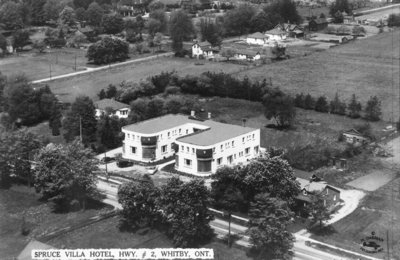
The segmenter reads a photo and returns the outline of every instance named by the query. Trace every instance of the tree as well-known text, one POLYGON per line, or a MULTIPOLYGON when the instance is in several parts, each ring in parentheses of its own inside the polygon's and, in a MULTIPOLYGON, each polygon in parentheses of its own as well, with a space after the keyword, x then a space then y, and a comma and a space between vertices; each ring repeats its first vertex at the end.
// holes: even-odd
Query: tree
POLYGON ((35 167, 35 188, 37 192, 41 193, 44 199, 54 203, 56 211, 65 210, 68 206, 72 205, 74 200, 78 201, 84 210, 88 199, 96 194, 96 176, 97 164, 90 149, 86 149, 79 141, 76 140, 68 145, 58 145, 50 144, 41 149, 35 157, 36 166, 35 167))
POLYGON ((117 93, 117 89, 116 86, 115 86, 111 84, 109 84, 108 88, 107 86, 106 94, 106 98, 107 98, 111 99, 116 97, 117 93))
POLYGON ((136 182, 131 182, 125 183, 120 186, 118 190, 118 201, 121 205, 122 209, 120 213, 120 228, 125 229, 133 229, 144 225, 148 225, 152 226, 159 221, 161 217, 156 204, 156 201, 160 195, 160 190, 156 188, 149 177, 150 180, 138 183, 136 182))
POLYGON ((86 11, 86 18, 89 25, 96 26, 100 26, 104 12, 103 8, 96 2, 92 2, 89 6, 86 11))
POLYGON ((136 18, 137 26, 139 32, 140 38, 141 40, 142 38, 142 32, 144 28, 145 22, 142 16, 140 15, 139 14, 136 18))
POLYGON ((51 114, 50 112, 49 121, 49 126, 52 131, 52 135, 55 136, 59 136, 60 134, 60 128, 62 127, 62 123, 61 119, 62 119, 61 109, 56 101, 54 101, 52 105, 51 114))
POLYGON ((180 52, 183 48, 183 41, 191 39, 191 38, 194 33, 194 28, 191 20, 187 13, 182 10, 180 10, 172 12, 169 23, 170 34, 172 41, 172 49, 176 52, 180 52))
POLYGON ((317 100, 315 104, 315 110, 319 112, 323 112, 325 113, 329 111, 329 108, 328 103, 325 96, 320 96, 317 100))
POLYGON ((275 198, 271 198, 267 192, 256 196, 254 203, 251 203, 250 214, 250 220, 248 224, 249 227, 248 232, 253 246, 251 252, 255 259, 292 259, 292 252, 290 251, 293 246, 294 238, 291 232, 287 230, 293 216, 293 214, 290 210, 285 202, 275 198))
POLYGON ((6 48, 8 44, 7 45, 7 41, 3 34, 0 34, 0 49, 2 52, 3 54, 6 50, 6 48))
POLYGON ((74 9, 68 6, 66 6, 60 13, 59 18, 61 26, 62 25, 71 26, 75 25, 76 20, 75 13, 74 9))
POLYGON ((87 52, 87 57, 89 62, 92 62, 96 64, 108 64, 112 62, 118 61, 122 61, 128 59, 129 47, 128 43, 117 38, 106 37, 101 40, 91 45, 90 46, 87 52))
POLYGON ((202 37, 202 41, 206 41, 210 42, 212 46, 218 46, 220 45, 222 41, 221 35, 222 33, 220 29, 222 27, 215 22, 214 22, 209 18, 201 18, 199 23, 201 36, 202 37))
POLYGON ((234 9, 230 10, 225 14, 224 19, 223 26, 227 35, 230 36, 242 35, 247 33, 250 32, 251 28, 251 20, 254 15, 255 15, 256 11, 251 5, 241 5, 234 9))
POLYGON ((60 1, 56 0, 47 0, 43 7, 44 13, 47 21, 54 20, 52 21, 56 21, 59 19, 59 15, 64 8, 65 6, 65 2, 60 1))
POLYGON ((309 211, 312 221, 312 223, 318 223, 319 221, 319 227, 322 228, 322 225, 323 221, 326 221, 332 218, 329 211, 325 204, 323 196, 321 193, 317 193, 312 196, 312 201, 309 205, 307 210, 309 211))
POLYGON ((279 127, 286 127, 291 126, 295 117, 296 112, 293 99, 289 96, 285 94, 277 88, 268 92, 263 96, 264 113, 267 119, 274 118, 276 122, 279 127))
POLYGON ((110 117, 109 115, 105 114, 106 115, 102 115, 98 121, 97 126, 97 135, 98 143, 102 145, 104 147, 108 149, 112 149, 117 148, 117 147, 122 145, 122 140, 119 135, 120 131, 120 126, 118 118, 114 117, 110 117))
POLYGON ((86 15, 86 10, 84 8, 80 7, 76 9, 75 10, 75 15, 77 20, 80 21, 85 21, 87 20, 86 15))
POLYGON ((42 53, 44 52, 46 48, 46 43, 45 45, 44 41, 40 40, 38 40, 34 42, 33 47, 35 49, 39 52, 37 53, 42 53))
POLYGON ((361 103, 359 102, 358 101, 355 94, 353 94, 350 102, 348 106, 349 116, 349 117, 354 118, 359 118, 361 116, 360 113, 362 109, 361 103))
POLYGON ((259 12, 251 18, 250 23, 250 27, 251 27, 250 31, 253 32, 264 32, 273 28, 273 21, 271 21, 270 16, 266 13, 263 11, 261 11, 259 12))
POLYGON ((157 117, 163 115, 164 113, 163 106, 164 108, 164 100, 160 98, 154 97, 156 98, 151 99, 147 104, 146 117, 147 119, 157 117))
POLYGON ((46 5, 46 0, 33 0, 35 1, 31 1, 30 5, 31 15, 31 20, 33 25, 38 25, 36 26, 44 25, 46 21, 46 14, 44 9, 45 3, 46 5))
POLYGON ((116 34, 121 32, 124 28, 124 21, 121 16, 117 15, 113 15, 107 14, 105 15, 103 15, 101 25, 103 28, 105 33, 110 34, 116 34))
POLYGON ((271 20, 274 24, 278 23, 287 22, 295 24, 299 24, 302 20, 300 15, 298 14, 295 3, 293 1, 289 0, 285 0, 281 1, 276 1, 264 7, 264 11, 267 15, 271 16, 271 20))
POLYGON ((0 150, 0 167, 2 186, 6 187, 11 184, 9 180, 11 173, 21 179, 25 180, 30 187, 33 180, 31 169, 31 163, 34 155, 41 146, 42 144, 41 140, 35 134, 31 133, 25 128, 20 130, 12 131, 8 132, 0 129, 0 150))
POLYGON ((305 97, 303 93, 299 94, 296 94, 296 96, 294 100, 294 102, 295 106, 301 108, 305 108, 305 97))
POLYGON ((14 30, 23 28, 24 26, 22 18, 20 11, 20 5, 12 1, 8 1, 1 6, 0 11, 0 23, 4 25, 4 29, 9 30, 14 30))
POLYGON ((180 112, 183 105, 180 97, 172 97, 172 98, 165 102, 164 106, 164 110, 165 110, 167 114, 176 114, 180 112))
POLYGON ((382 113, 381 112, 381 103, 377 96, 371 96, 369 100, 367 102, 365 109, 365 118, 370 121, 379 121, 382 113))
POLYGON ((390 14, 388 20, 388 25, 389 27, 400 26, 400 15, 396 14, 390 14))
POLYGON ((271 52, 274 58, 275 59, 279 59, 286 56, 286 47, 282 45, 276 44, 271 48, 271 52))
POLYGON ((159 33, 156 33, 153 39, 153 45, 156 47, 158 47, 158 51, 161 51, 162 46, 163 42, 163 36, 164 38, 163 34, 158 32, 159 33))
POLYGON ((99 100, 105 99, 106 97, 106 93, 104 89, 100 89, 102 90, 98 93, 99 100))
POLYGON ((360 26, 354 26, 352 30, 352 34, 356 36, 364 36, 366 35, 366 31, 364 27, 360 26))
POLYGON ((166 15, 164 11, 160 9, 156 10, 155 10, 151 12, 150 11, 149 18, 152 19, 156 20, 160 22, 160 30, 156 32, 160 32, 164 33, 167 29, 167 26, 168 24, 166 15))
POLYGON ((315 99, 309 94, 308 93, 305 97, 304 102, 304 106, 305 106, 304 108, 308 110, 312 110, 315 109, 315 99))
POLYGON ((334 99, 330 103, 330 113, 342 115, 345 115, 346 113, 346 104, 340 101, 338 94, 337 92, 334 99))
POLYGON ((73 141, 82 131, 82 141, 85 145, 96 140, 96 128, 97 122, 95 116, 95 107, 92 100, 86 96, 81 96, 76 98, 75 102, 72 104, 71 108, 67 113, 65 118, 63 122, 63 127, 65 131, 64 135, 65 141, 69 142, 73 141))
POLYGON ((167 184, 162 187, 160 196, 157 202, 158 207, 162 210, 164 220, 168 225, 168 229, 167 233, 172 239, 174 246, 179 247, 190 247, 197 246, 208 241, 213 236, 213 232, 209 224, 213 217, 208 211, 209 199, 209 192, 205 186, 203 180, 195 180, 185 183, 174 177, 169 180, 167 184))
POLYGON ((13 38, 14 48, 18 50, 19 49, 20 49, 26 45, 28 44, 29 38, 29 31, 25 30, 18 30, 13 34, 13 38))
POLYGON ((329 8, 329 14, 334 18, 334 22, 337 23, 342 23, 343 21, 343 14, 341 13, 345 12, 348 14, 352 13, 351 12, 348 0, 337 0, 331 4, 329 8))
POLYGON ((157 10, 164 10, 165 6, 164 3, 163 3, 159 1, 152 1, 148 6, 149 11, 151 12, 157 10))
POLYGON ((160 21, 155 19, 150 18, 148 22, 148 29, 150 37, 153 38, 155 34, 162 31, 162 25, 160 21))

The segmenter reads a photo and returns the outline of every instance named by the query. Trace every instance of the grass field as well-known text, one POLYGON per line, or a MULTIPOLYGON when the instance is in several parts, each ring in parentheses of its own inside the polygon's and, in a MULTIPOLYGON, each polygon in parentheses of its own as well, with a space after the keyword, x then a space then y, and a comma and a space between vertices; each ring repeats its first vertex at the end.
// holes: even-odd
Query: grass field
POLYGON ((76 97, 80 95, 86 95, 94 99, 97 99, 97 95, 101 89, 105 88, 110 84, 115 84, 117 85, 123 81, 133 81, 137 82, 150 76, 158 74, 162 72, 175 70, 181 75, 191 74, 195 75, 207 71, 212 71, 216 72, 223 71, 229 73, 237 71, 244 66, 239 65, 204 61, 204 65, 196 65, 196 59, 170 58, 160 58, 153 60, 147 61, 110 69, 111 70, 91 73, 71 78, 57 80, 47 83, 60 100, 66 102, 73 102, 76 97))
POLYGON ((384 33, 361 40, 342 45, 323 52, 317 52, 305 57, 287 60, 259 67, 236 74, 240 77, 247 76, 252 79, 261 79, 271 77, 274 85, 292 94, 299 93, 309 93, 315 96, 326 95, 328 99, 334 98, 335 94, 339 93, 340 98, 344 100, 349 100, 352 94, 356 94, 364 105, 371 95, 377 95, 382 103, 383 118, 389 121, 394 118, 397 122, 399 115, 399 56, 400 47, 398 43, 400 40, 400 31, 398 31, 384 33))
MULTIPOLYGON (((118 217, 114 217, 94 224, 59 237, 50 241, 49 244, 59 248, 63 247, 72 249, 77 248, 119 248, 123 249, 128 248, 173 248, 173 245, 169 239, 163 234, 155 230, 149 230, 147 233, 143 232, 144 234, 126 232, 121 232, 117 227, 118 221, 118 217)), ((210 248, 214 249, 215 260, 245 260, 249 259, 244 251, 236 248, 229 249, 226 245, 215 241, 202 246, 204 248, 210 248)))
POLYGON ((109 211, 109 206, 105 206, 89 209, 83 211, 60 214, 53 213, 48 203, 39 202, 39 195, 35 193, 34 189, 16 185, 9 190, 0 190, 0 259, 8 259, 17 255, 31 238, 50 232, 56 229, 72 225, 86 219, 105 211, 109 211), (22 219, 23 215, 30 232, 26 237, 21 234, 22 219))
POLYGON ((357 252, 363 253, 360 248, 360 241, 367 236, 371 236, 371 232, 375 232, 376 235, 384 239, 384 241, 379 243, 385 250, 382 252, 371 256, 381 258, 386 257, 387 251, 387 231, 389 236, 389 246, 393 259, 400 259, 400 225, 398 224, 400 213, 400 195, 399 191, 400 183, 400 179, 398 178, 374 192, 369 194, 363 201, 360 206, 353 213, 336 223, 332 225, 332 231, 324 235, 315 235, 312 237, 321 241, 357 252))
POLYGON ((4 74, 8 76, 18 73, 23 73, 27 76, 29 80, 36 80, 50 77, 50 68, 51 70, 51 76, 60 75, 75 72, 75 56, 76 58, 76 66, 78 70, 82 70, 82 68, 87 66, 86 50, 67 48, 61 49, 53 49, 45 53, 28 52, 24 53, 23 52, 17 55, 10 56, 0 59, 0 71, 4 74))

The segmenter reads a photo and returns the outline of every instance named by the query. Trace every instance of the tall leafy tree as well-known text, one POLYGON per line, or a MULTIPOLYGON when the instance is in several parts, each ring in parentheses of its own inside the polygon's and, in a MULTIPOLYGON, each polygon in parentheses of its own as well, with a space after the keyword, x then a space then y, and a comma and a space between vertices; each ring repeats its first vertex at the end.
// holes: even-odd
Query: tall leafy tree
POLYGON ((371 96, 369 100, 367 102, 365 109, 365 118, 370 121, 379 121, 382 113, 381 110, 381 103, 377 96, 371 96))
POLYGON ((56 0, 47 0, 43 7, 44 12, 46 17, 46 20, 50 20, 57 21, 59 17, 59 15, 64 8, 65 7, 64 2, 56 0))
POLYGON ((28 30, 18 30, 14 32, 13 37, 14 48, 18 50, 19 49, 20 49, 26 45, 27 45, 30 38, 30 35, 28 30))
POLYGON ((350 103, 348 105, 349 117, 354 118, 358 118, 362 115, 360 113, 362 109, 361 103, 357 100, 357 98, 355 94, 353 94, 350 103))
POLYGON ((172 47, 175 52, 180 52, 183 48, 183 41, 191 39, 191 38, 194 33, 194 28, 192 22, 190 18, 185 11, 181 10, 176 11, 172 12, 169 24, 170 35, 172 40, 172 47))
POLYGON ((288 0, 284 0, 280 1, 276 1, 267 6, 263 9, 265 13, 272 17, 270 19, 276 23, 288 22, 290 23, 299 24, 301 21, 301 17, 298 13, 294 1, 288 0))
POLYGON ((254 15, 255 15, 256 11, 251 5, 241 5, 237 8, 228 11, 225 16, 224 19, 224 28, 227 35, 232 35, 230 36, 238 35, 242 35, 251 31, 251 20, 254 15))
POLYGON ((315 99, 309 94, 308 93, 305 97, 304 102, 304 108, 308 110, 312 110, 315 109, 315 99))
POLYGON ((45 3, 46 5, 46 0, 33 0, 35 1, 31 1, 31 14, 32 24, 35 25, 43 25, 46 21, 46 14, 44 8, 45 3))
POLYGON ((105 33, 112 34, 116 34, 121 32, 124 28, 124 21, 121 16, 112 14, 107 14, 102 17, 101 27, 102 26, 103 28, 105 33))
POLYGON ((309 211, 311 219, 312 219, 312 224, 319 223, 319 228, 322 228, 323 221, 327 221, 327 220, 331 219, 331 216, 327 206, 325 205, 323 196, 321 193, 317 193, 319 194, 312 195, 312 199, 310 204, 308 205, 307 210, 309 211))
POLYGON ((86 11, 86 16, 88 24, 94 26, 100 26, 104 13, 104 9, 96 2, 92 2, 88 7, 86 11))
POLYGON ((9 1, 5 3, 0 7, 0 23, 3 24, 5 29, 9 30, 13 30, 20 29, 24 27, 23 20, 20 10, 20 5, 12 1, 9 1))
POLYGON ((288 226, 291 222, 293 215, 286 203, 278 199, 270 197, 268 193, 264 193, 256 196, 255 198, 255 202, 251 204, 250 212, 249 213, 250 217, 248 233, 249 233, 250 239, 253 245, 251 252, 255 259, 292 259, 292 254, 291 250, 293 246, 294 238, 291 232, 287 230, 288 226))
POLYGON ((106 37, 101 40, 93 44, 89 47, 86 55, 88 59, 88 61, 97 64, 108 64, 117 61, 122 61, 128 59, 129 47, 128 43, 124 41, 117 38, 106 37))
POLYGON ((273 28, 274 24, 272 23, 275 22, 271 20, 271 16, 264 12, 265 11, 261 11, 259 12, 251 18, 250 23, 251 28, 251 32, 264 32, 273 28))
POLYGON ((85 209, 87 200, 96 194, 96 174, 97 166, 90 149, 84 148, 82 144, 77 140, 67 145, 56 145, 50 144, 39 151, 35 158, 36 165, 35 168, 35 189, 42 194, 43 198, 54 203, 56 210, 65 210, 73 200, 77 200, 80 204, 81 208, 85 209))
POLYGON ((207 241, 212 237, 213 233, 209 223, 212 219, 212 215, 208 212, 209 198, 209 192, 205 186, 203 180, 193 180, 187 183, 184 183, 177 178, 171 178, 166 185, 163 186, 161 190, 161 194, 157 202, 163 213, 164 222, 168 223, 168 234, 172 239, 175 246, 180 247, 188 247, 197 246, 207 241))
POLYGON ((268 92, 263 98, 263 103, 265 111, 265 115, 267 119, 274 118, 278 126, 282 127, 286 127, 291 126, 295 117, 296 112, 293 99, 289 96, 285 94, 277 88, 268 92))
POLYGON ((68 6, 65 6, 61 12, 60 12, 59 16, 60 24, 62 25, 71 26, 75 25, 76 19, 75 13, 74 9, 68 6))
POLYGON ((328 112, 329 110, 329 106, 327 100, 325 96, 320 96, 317 100, 315 106, 315 110, 319 112, 328 112))
POLYGON ((209 18, 202 18, 201 17, 199 27, 200 25, 200 32, 202 37, 202 41, 206 41, 210 42, 212 46, 217 46, 221 45, 222 40, 221 35, 222 35, 221 26, 215 21, 213 21, 209 18))
POLYGON ((164 10, 160 9, 158 9, 151 12, 150 12, 149 16, 151 19, 155 19, 155 20, 159 21, 160 25, 160 30, 156 32, 161 32, 163 33, 167 31, 168 21, 167 22, 167 17, 164 10))
POLYGON ((85 145, 96 140, 96 128, 97 122, 95 118, 95 108, 93 102, 89 97, 85 96, 81 96, 76 98, 75 102, 72 104, 71 108, 68 112, 63 122, 63 127, 65 131, 64 138, 69 142, 73 141, 76 137, 80 136, 80 132, 82 132, 82 141, 85 145))
POLYGON ((99 143, 108 149, 112 149, 117 148, 117 147, 122 145, 122 141, 120 135, 119 137, 121 127, 118 118, 114 117, 110 117, 109 115, 102 115, 98 121, 97 128, 97 138, 99 143))
POLYGON ((330 112, 334 114, 345 115, 346 113, 346 104, 340 101, 338 94, 337 92, 334 99, 330 103, 330 112))
POLYGON ((122 206, 122 210, 120 213, 120 228, 130 230, 145 225, 153 226, 159 222, 161 218, 160 212, 157 207, 156 202, 160 194, 160 190, 156 188, 149 177, 149 180, 141 183, 133 182, 123 183, 118 190, 118 201, 122 206))

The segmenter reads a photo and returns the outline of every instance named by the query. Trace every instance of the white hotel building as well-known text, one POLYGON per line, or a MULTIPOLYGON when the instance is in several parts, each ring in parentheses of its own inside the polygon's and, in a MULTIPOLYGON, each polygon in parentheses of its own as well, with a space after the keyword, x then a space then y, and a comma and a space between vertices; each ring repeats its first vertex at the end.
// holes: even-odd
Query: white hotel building
POLYGON ((187 173, 197 175, 208 175, 215 172, 220 167, 226 165, 233 165, 246 162, 256 157, 260 154, 260 130, 252 128, 221 123, 210 120, 202 120, 198 119, 193 116, 177 115, 172 114, 122 127, 122 131, 125 135, 125 139, 123 145, 123 158, 128 159, 145 162, 156 161, 175 155, 175 166, 176 170, 187 173))

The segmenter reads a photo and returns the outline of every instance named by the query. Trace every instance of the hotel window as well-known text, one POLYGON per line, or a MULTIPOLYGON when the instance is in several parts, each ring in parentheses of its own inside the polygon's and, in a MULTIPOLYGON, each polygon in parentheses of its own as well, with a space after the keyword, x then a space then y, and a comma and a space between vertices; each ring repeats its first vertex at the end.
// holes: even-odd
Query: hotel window
POLYGON ((233 155, 227 157, 227 162, 228 164, 232 164, 233 159, 232 156, 233 155))
POLYGON ((236 154, 234 154, 234 159, 236 159, 236 154))
POLYGON ((165 145, 161 147, 161 149, 162 153, 166 153, 167 151, 167 145, 165 145))
POLYGON ((243 144, 245 141, 245 137, 243 137, 242 140, 243 144))
POLYGON ((259 146, 255 146, 254 149, 255 154, 258 154, 259 152, 259 146))
POLYGON ((184 150, 184 146, 182 144, 181 149, 183 153, 184 150))
POLYGON ((253 141, 255 138, 255 134, 253 134, 252 137, 253 141))
POLYGON ((232 147, 234 147, 234 141, 232 141, 232 147))
POLYGON ((223 145, 220 146, 221 151, 223 151, 223 145))
POLYGON ((181 129, 179 129, 179 135, 181 135, 181 129))
POLYGON ((242 157, 243 156, 243 152, 239 152, 239 157, 242 157))
POLYGON ((218 158, 217 161, 217 165, 221 165, 222 163, 222 158, 218 158))
POLYGON ((187 128, 186 130, 186 134, 188 134, 189 130, 187 128))
POLYGON ((195 153, 195 149, 193 147, 192 149, 192 153, 195 153))
POLYGON ((132 135, 132 140, 135 140, 135 135, 132 135))
POLYGON ((133 147, 131 147, 131 152, 132 154, 136 154, 136 147, 131 146, 133 147))
POLYGON ((185 166, 191 166, 192 162, 192 161, 188 159, 184 159, 184 162, 185 166))
POLYGON ((127 138, 130 139, 130 134, 127 134, 127 138))
POLYGON ((168 137, 169 139, 170 137, 170 133, 169 131, 167 135, 168 137))
POLYGON ((189 147, 186 147, 186 150, 188 154, 189 152, 189 147))
POLYGON ((250 151, 250 148, 246 148, 245 150, 245 154, 248 155, 250 151))

